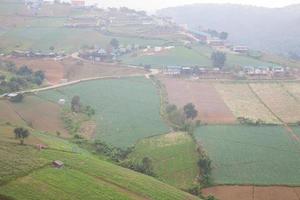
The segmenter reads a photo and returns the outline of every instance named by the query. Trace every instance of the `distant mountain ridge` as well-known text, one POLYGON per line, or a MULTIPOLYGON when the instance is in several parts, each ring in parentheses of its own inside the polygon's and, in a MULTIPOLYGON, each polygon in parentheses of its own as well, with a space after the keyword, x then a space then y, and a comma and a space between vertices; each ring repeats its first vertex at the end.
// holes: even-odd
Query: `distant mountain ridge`
POLYGON ((276 53, 296 57, 300 57, 300 4, 279 8, 269 8, 231 4, 195 4, 177 7, 167 8, 158 11, 157 14, 161 16, 172 17, 178 24, 187 24, 189 28, 196 29, 200 27, 207 29, 215 29, 219 31, 225 31, 229 33, 229 41, 236 44, 244 44, 250 46, 251 48, 276 53))

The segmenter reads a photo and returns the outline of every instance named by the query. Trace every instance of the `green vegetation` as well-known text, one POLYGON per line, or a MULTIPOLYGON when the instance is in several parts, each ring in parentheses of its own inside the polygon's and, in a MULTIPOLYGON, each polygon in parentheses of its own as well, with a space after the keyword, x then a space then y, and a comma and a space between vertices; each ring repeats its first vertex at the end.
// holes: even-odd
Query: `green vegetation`
MULTIPOLYGON (((3 160, 0 164, 0 171, 1 175, 0 184, 0 196, 9 197, 15 199, 29 200, 34 199, 95 199, 143 199, 147 198, 152 199, 172 200, 191 199, 197 198, 158 181, 153 178, 117 166, 101 160, 87 153, 80 153, 68 152, 50 148, 39 151, 30 146, 18 145, 8 142, 1 142, 0 153, 3 160), (51 167, 52 160, 59 160, 63 162, 65 167, 61 169, 55 169, 51 167)), ((53 136, 52 142, 60 141, 62 139, 56 139, 53 136)))
POLYGON ((127 63, 125 64, 140 65, 150 65, 153 67, 162 67, 168 65, 177 65, 192 66, 196 65, 203 66, 211 66, 211 62, 209 58, 200 54, 196 51, 195 50, 180 46, 177 47, 173 49, 169 50, 165 52, 159 52, 153 55, 139 55, 135 56, 129 55, 123 57, 122 62, 127 63))
POLYGON ((202 126, 198 128, 195 135, 212 161, 213 170, 212 171, 212 181, 216 184, 244 184, 267 185, 299 185, 300 175, 298 168, 300 161, 299 154, 300 150, 298 140, 286 129, 279 126, 256 126, 238 125, 234 126, 226 125, 221 126, 215 125, 209 126, 202 126))
POLYGON ((15 135, 15 139, 16 139, 20 140, 20 144, 22 145, 24 144, 24 140, 28 137, 29 137, 30 133, 27 129, 21 127, 19 128, 15 128, 14 131, 15 135))
POLYGON ((45 75, 43 71, 36 71, 34 72, 25 65, 21 66, 22 67, 17 68, 15 64, 11 62, 1 61, 0 62, 0 94, 2 93, 15 92, 24 89, 30 88, 36 86, 40 86, 43 82, 45 78, 45 75))
POLYGON ((71 53, 79 50, 82 46, 86 45, 91 46, 97 45, 105 48, 110 44, 111 39, 115 38, 121 43, 125 45, 129 44, 150 45, 162 45, 165 41, 143 38, 135 37, 111 36, 102 34, 92 29, 73 29, 60 26, 59 25, 55 26, 51 23, 49 24, 47 20, 41 21, 41 18, 39 23, 44 24, 41 26, 33 26, 19 27, 11 29, 0 35, 1 42, 0 47, 2 49, 6 52, 10 52, 14 49, 23 50, 29 50, 31 49, 36 51, 39 50, 43 52, 50 52, 50 47, 55 47, 55 52, 64 51, 67 53, 71 53), (82 37, 83 34, 86 37, 82 37))
POLYGON ((171 185, 175 186, 179 188, 186 189, 192 186, 195 181, 198 174, 198 169, 197 164, 198 158, 198 154, 196 150, 196 145, 192 139, 188 134, 184 133, 172 133, 164 135, 152 137, 142 140, 138 142, 134 149, 133 153, 129 154, 129 160, 134 163, 140 163, 146 156, 152 160, 153 170, 154 174, 160 179, 171 185))
POLYGON ((49 99, 56 103, 58 99, 65 98, 69 103, 74 95, 79 95, 81 102, 85 105, 89 105, 94 108, 96 113, 93 117, 97 124, 97 131, 96 138, 118 147, 128 147, 132 145, 138 140, 147 137, 167 132, 168 130, 160 118, 159 108, 160 110, 159 98, 155 87, 150 80, 140 77, 132 78, 101 80, 86 82, 62 88, 56 90, 46 91, 39 94, 40 97, 49 99))

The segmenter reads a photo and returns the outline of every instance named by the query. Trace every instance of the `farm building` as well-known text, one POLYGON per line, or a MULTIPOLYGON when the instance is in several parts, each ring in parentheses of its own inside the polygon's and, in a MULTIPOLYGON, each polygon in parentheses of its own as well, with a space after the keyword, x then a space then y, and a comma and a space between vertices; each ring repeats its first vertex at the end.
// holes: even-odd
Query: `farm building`
POLYGON ((163 74, 166 75, 180 75, 181 73, 182 67, 180 66, 168 66, 163 69, 163 74))
POLYGON ((198 31, 192 31, 192 34, 198 39, 202 42, 204 43, 208 43, 207 42, 210 37, 211 36, 207 33, 198 31))
POLYGON ((269 68, 267 67, 257 67, 249 66, 245 66, 244 68, 244 72, 248 75, 253 76, 257 75, 258 76, 265 76, 269 74, 269 68))
POLYGON ((53 167, 56 168, 61 168, 65 165, 64 164, 62 161, 56 160, 52 162, 53 167))
POLYGON ((194 68, 188 67, 182 67, 181 69, 181 73, 185 75, 192 75, 194 70, 192 69, 194 68))
POLYGON ((247 53, 249 50, 250 49, 246 46, 234 46, 232 47, 232 51, 233 51, 237 53, 247 53))
POLYGON ((208 39, 207 42, 208 45, 212 46, 221 47, 219 46, 224 46, 224 41, 220 39, 216 38, 211 38, 213 39, 208 39))
POLYGON ((59 99, 58 104, 60 105, 64 105, 66 102, 66 100, 64 99, 59 99))

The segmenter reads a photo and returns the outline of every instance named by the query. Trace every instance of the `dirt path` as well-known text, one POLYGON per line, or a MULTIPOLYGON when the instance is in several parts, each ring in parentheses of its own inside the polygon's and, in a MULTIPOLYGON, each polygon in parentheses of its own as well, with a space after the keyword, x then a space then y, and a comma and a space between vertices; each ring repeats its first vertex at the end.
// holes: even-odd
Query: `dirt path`
POLYGON ((262 104, 263 105, 268 109, 270 113, 274 116, 280 121, 292 140, 297 141, 300 145, 300 137, 296 134, 295 133, 293 129, 282 119, 274 112, 273 111, 260 97, 251 86, 249 83, 247 84, 250 90, 262 104))
MULTIPOLYGON (((74 81, 72 81, 65 83, 59 84, 52 86, 50 86, 42 88, 27 90, 17 92, 15 93, 20 93, 24 94, 29 93, 33 93, 55 89, 63 87, 80 83, 90 81, 96 80, 109 79, 118 79, 122 78, 137 77, 146 76, 143 74, 132 74, 134 75, 118 76, 106 76, 90 78, 82 79, 74 81)), ((2 98, 6 95, 1 95, 0 98, 2 98)))

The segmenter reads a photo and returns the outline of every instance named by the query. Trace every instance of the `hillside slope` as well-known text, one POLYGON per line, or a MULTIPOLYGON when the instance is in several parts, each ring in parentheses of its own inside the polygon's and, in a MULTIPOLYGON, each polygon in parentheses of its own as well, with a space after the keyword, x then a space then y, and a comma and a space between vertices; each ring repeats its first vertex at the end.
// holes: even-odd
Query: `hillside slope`
POLYGON ((188 24, 190 28, 197 29, 200 27, 207 29, 215 29, 219 31, 225 31, 229 33, 229 40, 234 43, 238 44, 242 43, 256 49, 287 55, 291 55, 296 54, 300 57, 300 41, 298 38, 300 31, 299 25, 300 19, 300 5, 295 5, 287 7, 274 9, 258 7, 227 4, 218 5, 216 4, 196 4, 184 6, 164 9, 157 11, 159 15, 172 17, 177 23, 184 24, 188 24))
POLYGON ((180 200, 185 199, 198 199, 173 187, 165 184, 151 177, 146 176, 101 160, 69 143, 61 139, 51 136, 46 136, 39 133, 33 133, 32 138, 27 145, 22 146, 13 141, 13 135, 12 130, 6 127, 7 125, 1 125, 0 142, 0 153, 1 159, 0 166, 1 170, 0 189, 0 199, 30 200, 41 199, 124 199, 168 199, 172 200, 176 199, 180 200), (32 146, 30 146, 38 142, 48 144, 48 149, 39 151, 32 146), (64 167, 61 169, 56 169, 51 166, 52 160, 59 160, 64 162, 64 167))

